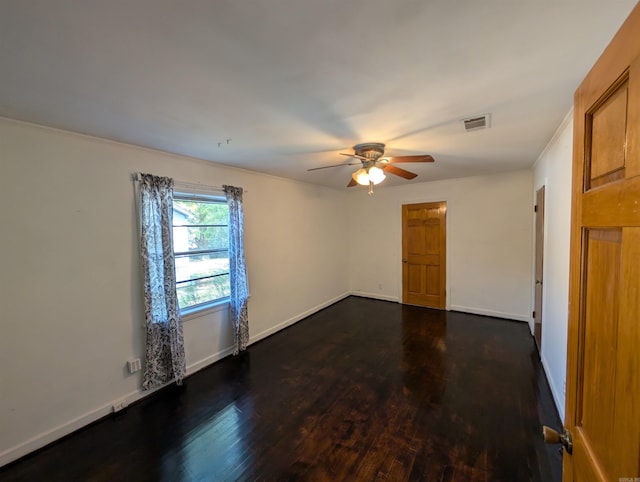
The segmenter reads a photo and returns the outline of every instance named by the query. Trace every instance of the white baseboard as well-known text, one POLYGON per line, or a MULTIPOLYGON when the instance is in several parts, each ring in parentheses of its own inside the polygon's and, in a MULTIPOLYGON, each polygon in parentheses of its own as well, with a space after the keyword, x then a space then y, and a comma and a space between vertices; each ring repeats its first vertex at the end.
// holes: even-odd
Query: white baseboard
POLYGON ((299 321, 349 296, 352 293, 346 292, 342 294, 318 305, 306 311, 280 323, 260 333, 250 336, 249 344, 252 344, 265 338, 299 321))
POLYGON ((494 317, 520 321, 526 322, 530 322, 531 317, 527 316, 513 313, 503 312, 485 309, 469 307, 465 306, 457 305, 450 305, 449 310, 475 314, 494 317))
MULTIPOLYGON (((218 352, 203 359, 199 361, 195 362, 188 366, 187 365, 186 376, 189 376, 212 364, 233 353, 233 347, 227 347, 218 352)), ((145 395, 149 392, 145 392, 144 391, 145 395)))
MULTIPOLYGON (((138 401, 173 383, 151 390, 145 390, 139 389, 110 401, 99 407, 23 442, 0 453, 0 467, 5 465, 47 445, 75 431, 112 413, 113 404, 124 401, 129 405, 138 401)), ((263 332, 250 337, 250 345, 300 320, 349 296, 349 291, 322 303, 263 332)), ((186 372, 187 377, 233 353, 233 347, 228 347, 188 366, 186 372)))
POLYGON ((378 294, 359 291, 352 291, 348 294, 355 296, 375 299, 394 302, 398 303, 400 299, 396 296, 391 296, 378 294))
MULTIPOLYGON (((456 311, 494 317, 525 322, 530 322, 532 318, 517 314, 492 310, 470 307, 459 305, 452 305, 447 307, 447 311, 456 311)), ((350 295, 400 303, 399 297, 395 296, 382 295, 374 293, 359 291, 351 291, 350 295)))
MULTIPOLYGON (((52 429, 38 435, 18 445, 8 449, 0 453, 0 467, 44 446, 87 425, 92 422, 101 418, 111 413, 112 407, 116 400, 104 405, 96 409, 86 413, 52 429)), ((122 397, 117 400, 118 402, 129 397, 122 397)))
POLYGON ((560 416, 560 418, 564 423, 564 397, 560 398, 560 393, 556 385, 554 380, 551 375, 551 371, 544 355, 541 355, 541 362, 546 375, 546 378, 549 384, 552 394, 556 408, 560 416))
MULTIPOLYGON (((0 453, 0 467, 49 444, 75 431, 112 413, 112 408, 115 403, 125 401, 128 406, 138 401, 173 383, 172 382, 152 390, 142 390, 141 388, 111 401, 99 407, 24 442, 0 453)), ((186 377, 191 375, 211 364, 231 354, 234 348, 229 347, 188 366, 186 370, 186 377)))

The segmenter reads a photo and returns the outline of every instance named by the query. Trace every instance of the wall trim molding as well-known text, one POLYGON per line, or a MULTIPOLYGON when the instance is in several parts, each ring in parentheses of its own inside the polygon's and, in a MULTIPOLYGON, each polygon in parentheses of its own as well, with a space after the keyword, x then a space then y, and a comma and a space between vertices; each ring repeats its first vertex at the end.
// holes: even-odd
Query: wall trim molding
POLYGON ((449 307, 451 311, 458 311, 468 313, 481 315, 494 317, 525 322, 529 323, 531 318, 532 317, 519 314, 503 312, 486 309, 470 307, 459 305, 452 305, 449 307))
POLYGON ((561 401, 560 394, 557 387, 554 382, 549 365, 544 354, 541 354, 541 361, 545 374, 547 380, 551 390, 556 409, 559 415, 562 422, 564 423, 564 400, 561 401))
MULTIPOLYGON (((155 389, 146 391, 140 388, 136 390, 112 400, 69 421, 44 432, 0 453, 0 467, 1 467, 42 448, 92 423, 112 414, 112 406, 118 402, 126 401, 128 406, 143 399, 172 384, 172 382, 155 389)), ((249 343, 250 345, 279 331, 351 295, 349 291, 319 304, 269 329, 250 337, 249 343)), ((233 346, 224 348, 216 353, 188 365, 185 378, 232 354, 233 346)))
MULTIPOLYGON (((293 184, 301 184, 310 185, 318 189, 325 189, 333 191, 341 191, 342 188, 339 189, 291 179, 271 174, 264 173, 248 169, 220 163, 201 158, 150 147, 109 138, 105 138, 72 130, 65 129, 44 124, 40 124, 4 116, 0 116, 0 121, 10 123, 14 123, 55 133, 60 135, 81 138, 108 145, 113 145, 153 154, 159 154, 171 158, 194 162, 207 166, 215 165, 216 167, 232 171, 246 173, 253 175, 293 184)), ((191 181, 183 180, 186 183, 191 181)))
MULTIPOLYGON (((529 317, 517 314, 485 309, 470 307, 459 305, 451 305, 446 307, 446 311, 457 311, 466 313, 475 314, 510 320, 520 321, 529 323, 532 317, 529 317)), ((359 297, 376 299, 386 301, 401 303, 401 301, 398 297, 392 296, 382 295, 359 291, 351 291, 350 295, 359 297)))
MULTIPOLYGON (((6 450, 0 454, 0 467, 42 448, 78 430, 111 414, 113 405, 124 400, 128 406, 143 399, 172 384, 172 382, 152 390, 145 391, 140 388, 100 406, 69 421, 32 438, 18 445, 6 450)), ((233 347, 228 347, 199 361, 187 366, 185 378, 233 353, 233 347)))
POLYGON ((350 292, 343 293, 304 312, 288 319, 260 333, 250 336, 249 344, 253 344, 299 321, 317 312, 350 296, 350 292))
POLYGON ((368 298, 377 299, 379 300, 400 303, 400 299, 396 296, 393 296, 377 294, 360 291, 351 291, 349 294, 353 296, 368 298))
POLYGON ((534 162, 530 169, 533 171, 537 168, 539 161, 544 158, 560 136, 569 122, 573 121, 574 108, 572 104, 572 106, 563 119, 560 124, 555 131, 551 139, 547 143, 542 151, 534 162))
POLYGON ((46 446, 112 413, 112 406, 117 402, 125 401, 128 405, 145 397, 164 387, 164 386, 151 391, 143 391, 140 389, 113 400, 95 409, 85 413, 67 422, 42 433, 6 450, 0 454, 0 467, 5 465, 46 446))

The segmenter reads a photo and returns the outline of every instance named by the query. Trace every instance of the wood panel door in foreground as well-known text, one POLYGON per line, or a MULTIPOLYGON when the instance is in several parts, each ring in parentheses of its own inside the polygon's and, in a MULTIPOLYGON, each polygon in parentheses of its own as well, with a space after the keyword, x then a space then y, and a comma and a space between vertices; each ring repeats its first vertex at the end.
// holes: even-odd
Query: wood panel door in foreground
POLYGON ((568 351, 567 362, 566 427, 572 435, 573 454, 564 456, 564 482, 639 480, 640 476, 640 4, 638 4, 576 92, 574 102, 574 146, 568 351))
POLYGON ((403 205, 402 210, 403 247, 402 254, 403 270, 403 303, 408 304, 444 309, 446 305, 445 283, 446 279, 446 202, 436 202, 407 205, 403 205))

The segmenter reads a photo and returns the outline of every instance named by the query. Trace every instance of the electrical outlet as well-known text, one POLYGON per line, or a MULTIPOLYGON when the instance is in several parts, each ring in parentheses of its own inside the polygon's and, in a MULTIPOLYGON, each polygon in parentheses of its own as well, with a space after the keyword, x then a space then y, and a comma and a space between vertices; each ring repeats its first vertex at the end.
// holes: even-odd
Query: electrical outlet
POLYGON ((115 413, 120 411, 124 409, 128 406, 128 404, 126 400, 122 400, 120 401, 115 403, 112 407, 112 411, 115 413))
POLYGON ((141 370, 141 362, 140 358, 134 358, 136 359, 131 359, 127 361, 128 370, 131 374, 141 370))

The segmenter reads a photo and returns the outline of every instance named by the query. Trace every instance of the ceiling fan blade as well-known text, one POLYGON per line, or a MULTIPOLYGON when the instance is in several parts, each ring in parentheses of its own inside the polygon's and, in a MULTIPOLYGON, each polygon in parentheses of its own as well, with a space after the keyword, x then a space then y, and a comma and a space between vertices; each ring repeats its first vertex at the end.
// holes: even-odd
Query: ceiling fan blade
POLYGON ((368 161, 369 159, 363 156, 357 155, 357 154, 339 153, 341 155, 355 158, 363 160, 368 161))
POLYGON ((413 155, 411 156, 400 156, 388 157, 389 163, 395 163, 416 162, 434 162, 434 158, 430 155, 413 155))
POLYGON ((386 173, 390 173, 404 178, 409 180, 414 178, 417 177, 417 174, 408 171, 397 167, 390 164, 386 164, 383 169, 386 173))
POLYGON ((357 185, 357 182, 353 179, 351 179, 349 183, 348 182, 347 187, 352 187, 357 185))
POLYGON ((312 171, 324 169, 337 167, 351 165, 359 165, 362 163, 358 162, 350 162, 348 163, 338 164, 320 167, 315 168, 307 169, 307 171, 312 171))

